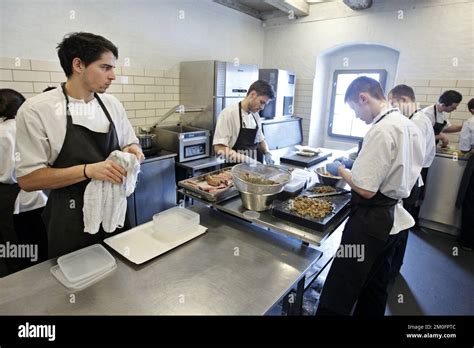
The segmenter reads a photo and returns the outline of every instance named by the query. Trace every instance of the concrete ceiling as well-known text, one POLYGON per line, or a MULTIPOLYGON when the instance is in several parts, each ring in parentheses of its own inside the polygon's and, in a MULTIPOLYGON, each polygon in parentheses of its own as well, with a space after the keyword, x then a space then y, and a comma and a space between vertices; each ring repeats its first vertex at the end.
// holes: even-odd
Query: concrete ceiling
POLYGON ((309 6, 306 0, 213 0, 214 2, 252 16, 261 20, 265 20, 270 18, 288 16, 295 18, 309 15, 309 6))

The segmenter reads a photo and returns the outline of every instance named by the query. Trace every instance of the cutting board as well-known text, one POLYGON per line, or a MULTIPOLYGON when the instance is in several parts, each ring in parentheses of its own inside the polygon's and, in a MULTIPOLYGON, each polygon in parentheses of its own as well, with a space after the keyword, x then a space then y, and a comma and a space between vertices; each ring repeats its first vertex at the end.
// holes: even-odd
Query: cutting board
POLYGON ((299 155, 295 152, 290 155, 287 155, 280 158, 280 162, 302 167, 307 168, 312 166, 325 160, 330 156, 333 154, 330 152, 323 152, 314 156, 310 157, 304 156, 299 155))

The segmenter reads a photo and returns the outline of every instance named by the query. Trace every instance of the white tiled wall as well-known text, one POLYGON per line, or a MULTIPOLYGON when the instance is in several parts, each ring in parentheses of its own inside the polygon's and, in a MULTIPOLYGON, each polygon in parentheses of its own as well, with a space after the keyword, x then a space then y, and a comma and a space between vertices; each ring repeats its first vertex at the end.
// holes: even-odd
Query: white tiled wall
MULTIPOLYGON (((148 127, 154 124, 171 108, 179 104, 179 72, 156 69, 133 67, 117 67, 115 71, 117 78, 106 92, 117 97, 125 107, 129 119, 134 128, 142 127, 148 127)), ((0 88, 11 88, 21 93, 27 98, 31 97, 40 93, 48 86, 58 86, 66 79, 59 62, 54 62, 12 58, 0 58, 0 88)))
POLYGON ((303 145, 308 145, 309 132, 311 116, 311 110, 313 90, 314 79, 300 79, 296 78, 295 95, 295 100, 294 115, 302 118, 303 134, 303 145))
MULTIPOLYGON (((466 105, 469 100, 474 97, 474 80, 449 80, 413 79, 407 78, 398 80, 397 84, 402 83, 411 86, 415 90, 417 101, 424 107, 435 103, 442 92, 451 89, 458 91, 463 95, 463 99, 457 110, 449 114, 449 119, 452 124, 462 124, 462 122, 472 116, 467 109, 466 105)), ((297 79, 296 83, 295 100, 295 116, 303 117, 303 143, 307 145, 309 132, 309 127, 311 119, 311 105, 313 89, 313 79, 297 79)), ((459 133, 447 134, 451 145, 457 146, 459 141, 459 133)), ((322 117, 317 120, 315 118, 314 122, 322 122, 322 117)), ((328 118, 328 115, 323 116, 328 118)))

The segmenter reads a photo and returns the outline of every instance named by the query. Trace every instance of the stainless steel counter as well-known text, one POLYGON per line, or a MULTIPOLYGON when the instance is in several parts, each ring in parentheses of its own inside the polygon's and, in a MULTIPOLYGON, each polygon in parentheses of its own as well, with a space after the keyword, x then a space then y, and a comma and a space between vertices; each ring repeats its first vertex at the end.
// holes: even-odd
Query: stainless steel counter
POLYGON ((57 262, 49 260, 0 280, 0 314, 7 315, 23 314, 114 315, 126 314, 181 315, 191 314, 242 315, 263 315, 286 294, 303 277, 306 272, 321 256, 321 252, 294 239, 262 229, 218 211, 201 206, 191 208, 200 213, 202 225, 208 227, 207 233, 141 266, 134 266, 112 251, 119 267, 108 277, 71 297, 70 293, 52 276, 49 270, 57 262))

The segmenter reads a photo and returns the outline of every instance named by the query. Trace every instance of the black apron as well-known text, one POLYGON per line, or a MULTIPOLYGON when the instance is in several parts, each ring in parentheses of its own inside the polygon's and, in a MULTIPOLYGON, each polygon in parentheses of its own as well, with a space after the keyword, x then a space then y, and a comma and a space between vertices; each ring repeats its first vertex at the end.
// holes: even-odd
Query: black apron
MULTIPOLYGON (((13 215, 15 202, 18 196, 20 188, 17 184, 6 184, 0 183, 0 244, 4 245, 8 242, 10 245, 19 243, 18 238, 14 226, 14 219, 13 215)), ((0 257, 0 277, 7 275, 21 269, 21 262, 17 261, 21 259, 13 259, 0 257)))
MULTIPOLYGON (((86 180, 63 188, 51 190, 43 216, 48 235, 48 253, 50 258, 62 255, 99 242, 113 234, 106 234, 102 228, 94 235, 84 232, 83 211, 83 201, 85 189, 90 180, 86 180)), ((65 84, 61 84, 66 101, 66 111, 67 125, 66 134, 62 148, 52 168, 66 168, 77 165, 94 163, 106 160, 110 153, 120 148, 115 126, 108 111, 97 94, 94 95, 110 123, 109 133, 98 133, 80 125, 73 124, 69 108, 69 100, 65 88, 65 84)))
MULTIPOLYGON (((433 127, 435 135, 435 136, 440 134, 445 126, 446 126, 447 122, 445 119, 443 123, 441 123, 437 122, 437 114, 436 103, 434 106, 434 113, 435 123, 433 127)), ((439 142, 439 139, 436 139, 436 144, 440 143, 439 142)))
POLYGON ((239 110, 240 130, 236 142, 232 148, 234 151, 242 153, 242 152, 246 155, 256 160, 256 152, 258 145, 256 141, 257 135, 259 129, 257 121, 252 113, 252 115, 256 124, 256 128, 254 129, 244 128, 243 126, 242 111, 241 102, 239 102, 239 110))
MULTIPOLYGON (((370 199, 365 199, 352 189, 351 192, 351 208, 350 217, 346 225, 345 229, 350 228, 361 232, 364 232, 378 239, 385 241, 388 237, 394 222, 394 209, 398 201, 384 195, 379 191, 370 199)), ((398 109, 391 109, 383 115, 374 124, 374 125, 383 120, 386 116, 398 109)))
MULTIPOLYGON (((393 226, 395 206, 398 200, 387 197, 379 191, 370 199, 365 199, 352 189, 351 210, 347 222, 342 233, 341 246, 365 245, 365 260, 361 262, 349 257, 335 257, 321 295, 317 315, 350 315, 353 305, 357 302, 354 315, 383 315, 387 296, 386 287, 390 269, 390 262, 398 236, 390 236, 390 232, 393 226)), ((397 109, 392 109, 382 116, 375 124, 379 122, 387 115, 397 109)))

